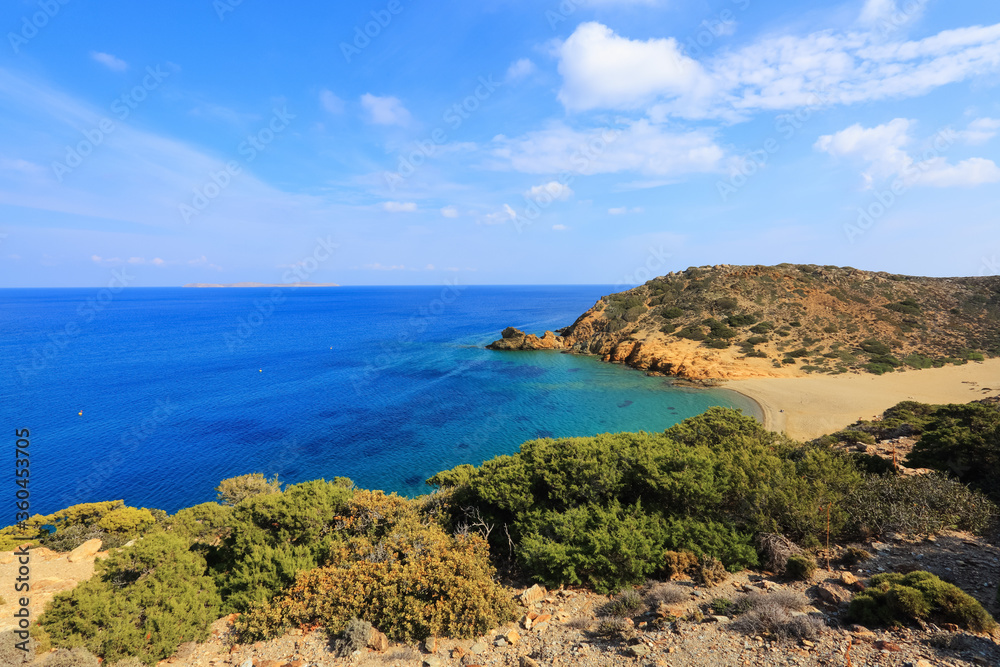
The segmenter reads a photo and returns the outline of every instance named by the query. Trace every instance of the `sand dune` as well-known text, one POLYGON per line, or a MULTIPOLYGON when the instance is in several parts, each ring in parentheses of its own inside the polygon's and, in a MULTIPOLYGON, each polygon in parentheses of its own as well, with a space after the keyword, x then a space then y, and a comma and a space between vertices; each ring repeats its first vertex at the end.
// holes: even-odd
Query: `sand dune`
POLYGON ((965 365, 894 373, 878 376, 868 374, 822 375, 788 378, 764 378, 728 381, 724 387, 738 392, 758 402, 765 417, 765 425, 772 430, 783 430, 794 439, 808 439, 839 430, 861 418, 868 419, 903 400, 914 400, 927 403, 963 403, 989 396, 1000 395, 1000 359, 991 359, 984 362, 971 362, 965 365))

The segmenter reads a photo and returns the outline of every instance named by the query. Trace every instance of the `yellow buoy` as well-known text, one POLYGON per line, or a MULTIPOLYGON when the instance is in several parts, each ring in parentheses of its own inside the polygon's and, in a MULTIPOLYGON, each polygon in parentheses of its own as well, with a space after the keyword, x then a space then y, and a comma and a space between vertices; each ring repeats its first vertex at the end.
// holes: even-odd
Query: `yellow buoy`
POLYGON ((81 411, 78 413, 80 417, 81 415, 82 417, 83 412, 81 411))
POLYGON ((262 369, 260 369, 259 372, 262 372, 262 369))

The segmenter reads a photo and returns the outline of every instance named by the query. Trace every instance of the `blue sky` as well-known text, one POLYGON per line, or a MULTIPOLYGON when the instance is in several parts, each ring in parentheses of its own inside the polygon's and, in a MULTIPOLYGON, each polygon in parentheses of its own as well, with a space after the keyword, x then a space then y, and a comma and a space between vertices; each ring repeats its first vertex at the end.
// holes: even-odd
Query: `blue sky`
POLYGON ((161 4, 76 0, 13 1, 0 10, 0 243, 0 286, 99 286, 121 275, 134 287, 209 282, 310 280, 346 284, 632 283, 693 265, 804 262, 927 275, 1000 274, 1000 5, 974 0, 856 0, 800 4, 765 0, 607 0, 435 2, 401 0, 271 3, 254 0, 180 0, 161 4))

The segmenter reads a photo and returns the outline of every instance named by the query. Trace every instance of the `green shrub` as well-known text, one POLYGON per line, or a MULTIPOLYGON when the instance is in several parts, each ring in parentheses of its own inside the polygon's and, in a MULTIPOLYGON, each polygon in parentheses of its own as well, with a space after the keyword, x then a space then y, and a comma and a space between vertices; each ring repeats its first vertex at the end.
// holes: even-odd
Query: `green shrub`
POLYGON ((261 495, 280 493, 281 489, 281 484, 276 476, 269 481, 262 473, 252 473, 223 480, 216 489, 219 500, 226 505, 234 506, 246 499, 261 495))
POLYGON ((846 548, 841 558, 844 564, 850 567, 856 566, 860 563, 872 558, 872 554, 869 552, 861 548, 851 546, 846 548))
POLYGON ((1000 500, 1000 410, 993 406, 980 403, 970 403, 963 405, 949 405, 937 407, 925 424, 923 433, 906 460, 908 466, 932 468, 947 473, 954 474, 963 482, 990 494, 1000 500))
POLYGON ((260 494, 249 497, 237 504, 232 511, 231 530, 220 548, 219 583, 227 611, 245 611, 252 602, 264 602, 293 583, 297 573, 324 564, 332 544, 341 537, 336 528, 339 516, 348 515, 348 503, 354 493, 348 484, 317 480, 287 487, 283 492, 260 494))
POLYGON ((701 341, 706 340, 707 336, 701 326, 689 326, 682 329, 676 333, 677 337, 697 341, 701 341))
POLYGON ((676 324, 669 323, 664 325, 660 328, 660 332, 667 334, 673 333, 677 328, 676 324))
POLYGON ((750 328, 750 332, 757 334, 764 334, 768 333, 773 330, 774 330, 775 326, 772 322, 762 322, 757 324, 750 328))
POLYGON ((903 359, 904 363, 914 368, 921 369, 931 368, 934 364, 934 360, 930 357, 922 355, 916 353, 912 353, 903 359))
POLYGON ((703 343, 704 346, 713 349, 726 349, 731 347, 731 343, 725 340, 716 338, 707 340, 703 343))
POLYGON ((809 580, 817 569, 817 564, 813 558, 803 555, 793 555, 788 558, 785 569, 786 574, 792 579, 801 580, 809 580))
POLYGON ((101 518, 96 525, 106 532, 121 535, 135 535, 140 534, 155 524, 156 520, 150 510, 123 506, 113 510, 101 518))
POLYGON ((321 624, 331 633, 341 632, 352 618, 361 619, 379 628, 394 640, 411 641, 433 636, 466 637, 481 635, 514 617, 514 603, 509 592, 494 581, 486 542, 477 534, 449 535, 436 523, 426 523, 409 502, 393 520, 368 527, 372 529, 335 545, 330 554, 329 565, 300 573, 290 588, 270 602, 254 603, 249 612, 237 618, 236 628, 241 641, 251 641, 278 636, 288 627, 321 624))
POLYGON ((846 501, 846 509, 851 517, 851 526, 847 532, 853 536, 866 539, 890 532, 909 534, 928 534, 951 528, 981 533, 989 527, 997 512, 996 506, 983 494, 970 489, 961 483, 937 474, 910 476, 868 474, 846 501))
POLYGON ((669 306, 663 308, 660 312, 661 316, 667 319, 675 319, 682 316, 685 313, 682 309, 676 306, 669 306))
POLYGON ((678 579, 685 576, 689 576, 693 574, 698 564, 698 557, 694 554, 688 551, 680 551, 666 550, 663 555, 663 570, 668 579, 678 579))
POLYGON ((975 632, 988 632, 997 628, 997 624, 976 600, 954 585, 943 581, 927 571, 916 571, 907 574, 893 573, 880 574, 872 577, 866 589, 854 595, 849 608, 849 617, 864 625, 898 626, 915 620, 930 621, 940 624, 951 623, 975 632))
MULTIPOLYGON (((441 473, 427 482, 452 489, 452 524, 457 524, 464 512, 475 510, 489 524, 508 528, 515 556, 526 571, 550 586, 585 583, 604 593, 642 583, 648 576, 664 568, 664 551, 686 551, 720 560, 731 571, 757 564, 757 555, 750 538, 757 532, 780 532, 796 540, 825 533, 825 506, 833 504, 832 525, 835 533, 846 525, 847 515, 839 505, 862 479, 845 455, 820 447, 799 445, 764 429, 757 421, 732 410, 715 408, 657 434, 641 433, 602 434, 591 438, 540 439, 522 444, 519 454, 492 459, 470 473, 469 468, 441 473)), ((490 538, 499 552, 508 550, 507 533, 494 530, 490 538)))
POLYGON ((737 328, 749 326, 757 322, 757 317, 750 314, 742 314, 738 315, 733 315, 726 318, 725 322, 728 326, 737 328))
POLYGON ((725 567, 721 561, 711 556, 705 555, 699 559, 698 576, 698 580, 703 586, 710 587, 723 583, 726 579, 728 575, 725 567))
POLYGON ((715 598, 710 603, 710 607, 714 615, 723 616, 729 614, 733 607, 733 603, 731 600, 724 598, 715 598))
POLYGON ((860 344, 861 350, 869 354, 876 355, 887 355, 891 352, 891 348, 886 344, 874 339, 867 339, 860 344))
POLYGON ((93 503, 78 504, 46 516, 36 515, 24 522, 24 530, 12 525, 0 531, 0 550, 10 550, 20 543, 14 536, 35 539, 41 545, 56 551, 70 551, 90 539, 101 539, 105 548, 115 548, 140 535, 152 525, 148 520, 150 516, 154 521, 165 516, 161 510, 141 510, 125 507, 123 500, 93 503), (110 531, 102 528, 101 523, 109 515, 117 516, 104 524, 123 530, 110 531), (138 521, 133 530, 125 529, 128 520, 138 521))
POLYGON ((193 542, 213 543, 228 535, 233 511, 233 507, 210 502, 180 510, 174 515, 165 520, 164 525, 165 529, 180 535, 193 542))
POLYGON ((106 560, 96 561, 96 575, 69 592, 56 595, 38 622, 49 632, 54 646, 67 648, 82 646, 110 662, 135 655, 150 665, 171 655, 182 642, 201 641, 207 637, 209 625, 218 618, 220 602, 214 583, 207 574, 204 556, 189 549, 187 541, 176 535, 160 533, 143 537, 135 546, 115 552, 106 560))

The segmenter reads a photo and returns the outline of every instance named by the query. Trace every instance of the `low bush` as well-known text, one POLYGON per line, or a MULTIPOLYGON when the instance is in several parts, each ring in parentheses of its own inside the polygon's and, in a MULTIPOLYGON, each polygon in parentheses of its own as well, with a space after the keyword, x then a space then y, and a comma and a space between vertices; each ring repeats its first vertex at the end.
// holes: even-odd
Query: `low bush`
POLYGON ((933 468, 948 474, 954 474, 963 482, 990 494, 1000 502, 1000 410, 996 406, 980 403, 937 406, 924 425, 923 434, 905 461, 909 466, 933 468))
POLYGON ((225 505, 234 506, 247 499, 257 496, 277 493, 281 493, 281 484, 276 476, 269 481, 262 473, 252 473, 223 480, 216 489, 218 498, 225 505))
POLYGON ((492 526, 506 526, 507 531, 494 530, 491 537, 497 550, 508 550, 508 531, 518 560, 527 572, 551 586, 583 583, 605 593, 641 583, 665 567, 671 577, 688 567, 672 570, 662 557, 666 550, 716 558, 731 572, 758 564, 751 537, 758 532, 780 532, 792 539, 815 538, 826 532, 825 504, 835 507, 831 517, 834 534, 845 526, 847 518, 839 503, 861 480, 846 456, 824 447, 799 445, 765 429, 755 420, 728 409, 714 408, 658 434, 640 433, 603 434, 590 438, 543 439, 524 443, 519 453, 490 460, 478 468, 444 471, 427 482, 453 491, 453 523, 472 507, 492 526))
POLYGON ((814 639, 824 632, 825 626, 820 620, 804 614, 803 611, 808 604, 803 595, 789 591, 776 591, 770 594, 752 593, 737 599, 732 608, 740 615, 728 626, 733 630, 751 636, 771 636, 781 640, 798 639, 814 639))
POLYGON ((891 532, 906 534, 930 534, 949 528, 968 531, 981 534, 989 527, 997 514, 997 507, 984 494, 970 489, 962 483, 939 474, 908 476, 866 474, 863 481, 846 501, 845 508, 851 516, 851 525, 847 532, 857 538, 867 539, 891 532))
POLYGON ((150 665, 169 656, 185 641, 201 641, 207 637, 209 625, 217 619, 221 602, 212 579, 206 575, 206 562, 200 554, 188 549, 188 543, 178 536, 162 533, 145 536, 133 546, 113 553, 108 559, 96 561, 96 575, 67 593, 57 594, 38 621, 51 636, 53 646, 69 648, 82 646, 109 662, 133 656, 150 665))
POLYGON ((0 550, 10 550, 20 543, 19 538, 33 539, 41 545, 56 551, 70 551, 90 539, 101 539, 105 549, 116 548, 143 534, 167 516, 162 510, 139 509, 125 506, 122 500, 74 505, 49 515, 36 515, 24 522, 23 529, 12 525, 0 531, 0 550))
POLYGON ((728 572, 722 562, 712 556, 704 555, 699 559, 698 574, 698 580, 703 586, 710 587, 723 583, 728 576, 728 572))
POLYGON ((661 316, 667 319, 675 319, 682 316, 685 313, 682 309, 676 306, 669 306, 663 308, 660 312, 661 316))
POLYGON ((13 630, 0 632, 0 665, 14 667, 22 664, 26 665, 32 662, 36 656, 37 648, 37 643, 32 636, 25 646, 26 650, 17 647, 17 644, 24 641, 16 635, 13 630))
POLYGON ((702 327, 698 326, 688 326, 675 333, 676 337, 697 341, 701 341, 706 340, 707 336, 702 327))
POLYGON ((709 606, 715 616, 716 615, 721 616, 729 614, 733 607, 733 603, 731 600, 724 598, 716 598, 711 601, 709 606))
POLYGON ((594 631, 596 635, 609 638, 622 639, 627 637, 634 633, 634 626, 629 621, 624 618, 618 617, 603 617, 599 621, 594 631))
POLYGON ((661 604, 671 605, 686 601, 690 598, 689 592, 681 586, 670 583, 654 583, 646 593, 645 598, 647 604, 652 607, 657 607, 661 604))
POLYGON ((332 547, 328 565, 300 573, 291 587, 271 601, 254 603, 235 623, 241 641, 252 641, 277 636, 289 627, 322 624, 331 633, 341 632, 353 617, 377 626, 392 639, 402 641, 420 640, 432 635, 461 638, 480 635, 514 617, 514 603, 508 591, 494 581, 486 543, 478 534, 448 535, 437 522, 428 523, 408 504, 395 518, 332 547))
POLYGON ((335 636, 333 643, 336 654, 343 658, 349 658, 354 652, 362 651, 366 648, 373 631, 373 626, 369 623, 356 618, 352 618, 347 623, 343 630, 335 636))
POLYGON ((872 554, 866 550, 858 547, 848 546, 844 551, 841 557, 841 562, 849 567, 857 566, 860 563, 868 560, 872 558, 872 554))
POLYGON ((793 579, 806 581, 810 579, 816 570, 817 566, 816 561, 812 558, 805 555, 793 555, 788 558, 785 569, 786 574, 793 579))
POLYGON ((678 579, 693 574, 698 564, 698 557, 692 552, 667 550, 663 555, 663 568, 667 577, 672 580, 678 579))
POLYGON ((864 625, 897 626, 918 620, 939 623, 951 623, 975 632, 988 632, 997 629, 997 624, 980 603, 956 586, 946 582, 926 571, 915 571, 907 574, 887 573, 873 576, 865 590, 855 594, 850 603, 849 617, 864 625))
POLYGON ((637 615, 646 610, 646 604, 641 594, 634 589, 629 588, 624 590, 617 594, 607 603, 601 608, 601 614, 607 616, 614 616, 627 617, 637 615))
POLYGON ((99 667, 100 661, 92 653, 81 647, 77 647, 69 650, 64 649, 53 652, 44 657, 41 663, 41 667, 99 667))
POLYGON ((801 549, 792 541, 782 535, 773 533, 759 533, 755 538, 754 543, 760 557, 760 562, 764 569, 779 575, 784 573, 789 557, 802 553, 801 549))

